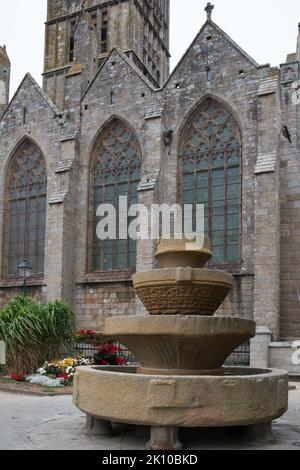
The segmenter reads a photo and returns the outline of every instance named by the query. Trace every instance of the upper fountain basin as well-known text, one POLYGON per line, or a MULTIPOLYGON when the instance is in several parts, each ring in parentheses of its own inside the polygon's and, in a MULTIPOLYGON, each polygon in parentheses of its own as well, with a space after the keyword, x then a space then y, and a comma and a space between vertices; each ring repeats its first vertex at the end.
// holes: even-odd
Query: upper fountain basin
POLYGON ((190 240, 186 238, 166 240, 160 240, 157 244, 156 258, 159 262, 162 268, 186 267, 199 268, 203 268, 207 262, 211 259, 212 255, 211 248, 211 243, 209 238, 202 236, 198 236, 190 240))
POLYGON ((197 315, 212 316, 219 308, 233 287, 233 277, 229 274, 219 271, 189 268, 178 268, 160 269, 142 273, 138 273, 133 276, 133 284, 139 297, 148 311, 152 315, 197 315))

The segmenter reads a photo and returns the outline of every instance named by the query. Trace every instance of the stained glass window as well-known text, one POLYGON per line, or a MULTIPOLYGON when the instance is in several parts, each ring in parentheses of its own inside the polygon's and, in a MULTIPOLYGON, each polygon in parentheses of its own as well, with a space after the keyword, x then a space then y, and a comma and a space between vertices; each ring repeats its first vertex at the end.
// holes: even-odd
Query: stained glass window
POLYGON ((205 204, 205 232, 212 239, 213 262, 217 264, 227 263, 232 264, 237 263, 240 259, 241 188, 241 155, 242 149, 241 136, 238 125, 230 113, 222 105, 208 98, 192 117, 187 126, 182 139, 180 151, 180 191, 182 202, 188 204, 205 204))
POLYGON ((141 156, 138 142, 131 130, 119 120, 114 120, 99 138, 93 153, 91 171, 90 214, 90 227, 93 231, 90 235, 90 246, 91 252, 89 257, 90 263, 89 270, 93 272, 122 271, 134 271, 136 267, 136 241, 131 239, 119 239, 119 232, 116 240, 100 240, 97 235, 97 226, 101 218, 97 217, 97 208, 103 204, 112 204, 118 213, 120 196, 127 196, 128 206, 137 203, 137 188, 141 178, 141 156))
POLYGON ((46 212, 47 186, 47 177, 45 163, 42 153, 34 144, 29 141, 25 141, 18 150, 11 163, 6 180, 5 203, 5 219, 6 255, 5 260, 7 275, 18 275, 18 264, 25 259, 29 261, 33 268, 33 274, 44 274, 45 242, 46 212))

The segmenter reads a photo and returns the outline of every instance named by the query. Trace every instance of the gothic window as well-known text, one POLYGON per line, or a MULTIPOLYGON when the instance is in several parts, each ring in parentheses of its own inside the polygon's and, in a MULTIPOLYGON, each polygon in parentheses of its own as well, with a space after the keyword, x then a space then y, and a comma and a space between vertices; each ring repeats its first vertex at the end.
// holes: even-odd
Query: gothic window
POLYGON ((241 136, 238 125, 230 113, 222 106, 213 100, 208 98, 192 117, 185 130, 180 147, 179 170, 180 195, 183 203, 188 204, 205 204, 205 233, 211 237, 215 264, 235 264, 240 261, 241 194, 241 159, 242 147, 241 136))
POLYGON ((4 232, 5 248, 4 252, 5 256, 4 263, 6 274, 10 276, 14 276, 18 275, 18 264, 25 259, 29 261, 33 268, 33 274, 44 274, 45 240, 46 214, 47 186, 47 178, 45 162, 42 153, 34 144, 29 141, 25 141, 18 150, 13 158, 8 171, 5 188, 5 211, 4 232))
POLYGON ((98 272, 134 271, 136 267, 136 241, 130 239, 120 240, 118 235, 118 240, 99 240, 97 234, 97 225, 100 220, 97 216, 97 208, 102 204, 112 204, 116 209, 118 214, 120 196, 128 196, 128 206, 137 203, 137 187, 141 178, 141 155, 139 145, 131 130, 116 118, 100 136, 93 152, 90 174, 90 219, 89 272, 98 272))

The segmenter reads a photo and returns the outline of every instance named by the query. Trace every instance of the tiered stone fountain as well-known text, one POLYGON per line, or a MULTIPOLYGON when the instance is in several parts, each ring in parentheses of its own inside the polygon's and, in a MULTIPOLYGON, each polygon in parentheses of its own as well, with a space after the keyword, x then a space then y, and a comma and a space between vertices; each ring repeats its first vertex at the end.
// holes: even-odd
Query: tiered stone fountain
POLYGON ((105 435, 111 432, 110 422, 151 426, 151 437, 148 448, 154 450, 182 448, 178 438, 178 428, 232 427, 237 426, 251 427, 259 425, 262 430, 287 410, 288 400, 288 377, 286 373, 275 370, 259 370, 223 367, 224 362, 233 351, 255 335, 255 322, 246 319, 214 316, 216 312, 232 288, 233 280, 231 275, 219 271, 204 269, 205 263, 211 258, 210 241, 206 238, 201 249, 184 240, 159 241, 156 256, 162 268, 134 275, 133 282, 137 293, 151 315, 145 316, 111 318, 107 320, 105 334, 114 338, 127 347, 139 361, 140 368, 100 367, 80 368, 75 376, 74 393, 74 402, 88 417, 86 432, 90 434, 105 435))

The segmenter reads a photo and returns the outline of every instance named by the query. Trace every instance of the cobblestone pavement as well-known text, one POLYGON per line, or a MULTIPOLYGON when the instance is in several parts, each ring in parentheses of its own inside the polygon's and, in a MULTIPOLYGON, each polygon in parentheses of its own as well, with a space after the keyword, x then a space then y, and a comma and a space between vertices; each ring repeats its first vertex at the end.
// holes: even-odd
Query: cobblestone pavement
MULTIPOLYGON (((92 439, 82 436, 81 432, 84 426, 85 418, 83 414, 72 405, 72 397, 68 396, 44 397, 31 397, 0 392, 0 450, 75 450, 134 450, 143 449, 147 438, 147 430, 135 434, 130 427, 124 427, 121 434, 120 428, 116 428, 116 434, 113 438, 99 439, 92 439)), ((288 413, 274 423, 273 428, 274 441, 265 445, 242 445, 234 435, 230 437, 228 432, 221 431, 207 432, 197 432, 193 430, 185 431, 182 436, 186 449, 237 449, 244 448, 277 450, 281 449, 300 450, 300 383, 297 383, 296 390, 290 391, 290 404, 288 413)))

